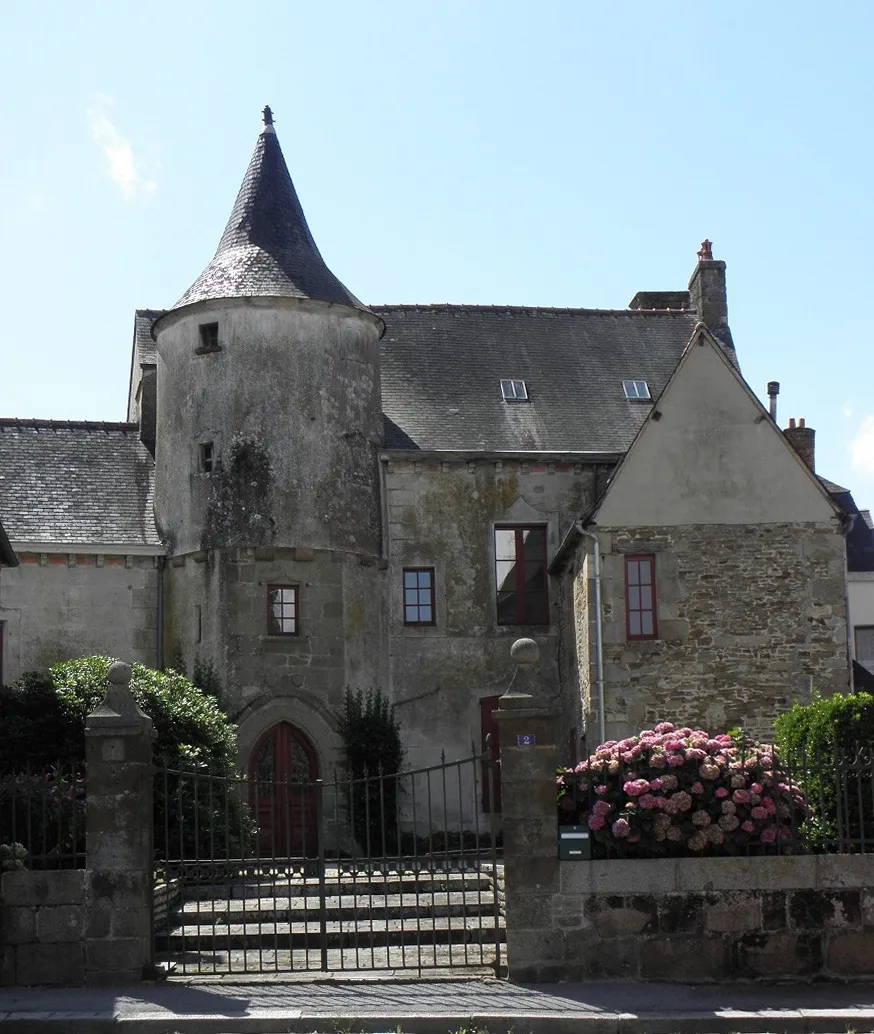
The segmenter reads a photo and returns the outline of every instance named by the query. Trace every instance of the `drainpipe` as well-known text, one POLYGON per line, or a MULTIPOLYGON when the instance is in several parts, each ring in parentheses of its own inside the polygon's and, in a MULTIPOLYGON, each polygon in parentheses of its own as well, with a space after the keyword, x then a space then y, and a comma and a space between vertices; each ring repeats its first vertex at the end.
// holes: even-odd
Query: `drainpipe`
POLYGON ((157 605, 156 650, 156 668, 159 672, 164 670, 164 582, 165 560, 164 556, 157 556, 157 605))
POLYGON ((583 525, 581 521, 577 521, 575 526, 578 533, 588 538, 593 542, 594 550, 594 571, 595 593, 596 623, 596 653, 597 671, 596 690, 598 706, 599 745, 606 740, 604 688, 601 589, 600 554, 599 540, 596 534, 587 530, 583 525))

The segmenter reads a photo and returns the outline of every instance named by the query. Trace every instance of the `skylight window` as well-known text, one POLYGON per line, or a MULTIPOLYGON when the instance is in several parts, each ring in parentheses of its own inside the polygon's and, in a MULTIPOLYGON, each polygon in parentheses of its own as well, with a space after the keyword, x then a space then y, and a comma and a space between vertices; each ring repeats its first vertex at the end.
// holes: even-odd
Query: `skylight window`
POLYGON ((501 386, 502 396, 505 401, 519 402, 528 400, 527 386, 524 380, 516 379, 501 379, 501 386))
POLYGON ((651 397, 647 382, 643 380, 623 380, 622 383, 626 399, 631 400, 650 400, 651 397))

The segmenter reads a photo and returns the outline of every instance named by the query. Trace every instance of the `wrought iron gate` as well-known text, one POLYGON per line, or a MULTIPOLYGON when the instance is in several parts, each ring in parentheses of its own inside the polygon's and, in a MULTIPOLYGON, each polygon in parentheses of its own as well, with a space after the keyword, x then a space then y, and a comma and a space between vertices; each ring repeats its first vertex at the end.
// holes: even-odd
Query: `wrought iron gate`
POLYGON ((155 773, 156 813, 155 960, 177 974, 218 974, 255 972, 482 968, 501 973, 504 936, 500 816, 486 811, 496 799, 497 764, 487 746, 483 753, 413 771, 304 782, 271 779, 257 770, 248 777, 157 769, 155 773))

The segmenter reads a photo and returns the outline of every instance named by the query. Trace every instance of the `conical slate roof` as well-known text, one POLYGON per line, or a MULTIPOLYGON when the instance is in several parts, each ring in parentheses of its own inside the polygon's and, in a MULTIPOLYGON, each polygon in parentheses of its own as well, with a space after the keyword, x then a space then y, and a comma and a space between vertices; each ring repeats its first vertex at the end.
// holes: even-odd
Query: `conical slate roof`
POLYGON ((265 123, 216 253, 211 262, 173 308, 177 308, 208 299, 266 296, 292 297, 341 304, 368 311, 330 271, 321 256, 310 231, 277 138, 270 109, 264 108, 265 123))

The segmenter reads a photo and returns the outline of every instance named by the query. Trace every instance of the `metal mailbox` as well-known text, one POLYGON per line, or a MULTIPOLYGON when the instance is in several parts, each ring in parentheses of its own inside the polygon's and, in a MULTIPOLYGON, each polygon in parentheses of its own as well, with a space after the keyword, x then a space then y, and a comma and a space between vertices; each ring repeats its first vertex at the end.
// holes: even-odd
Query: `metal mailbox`
POLYGON ((572 825, 574 826, 559 826, 559 860, 591 860, 591 847, 590 832, 587 826, 572 825))

